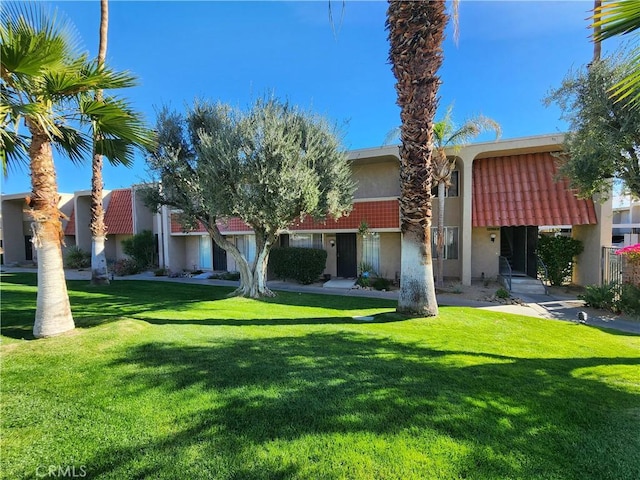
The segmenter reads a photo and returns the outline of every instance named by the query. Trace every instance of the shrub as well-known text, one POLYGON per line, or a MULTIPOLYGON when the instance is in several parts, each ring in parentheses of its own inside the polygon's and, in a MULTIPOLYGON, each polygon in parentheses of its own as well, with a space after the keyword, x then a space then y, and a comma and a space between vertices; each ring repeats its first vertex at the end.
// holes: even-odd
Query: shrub
POLYGON ((318 279, 326 267, 327 252, 322 249, 303 248, 291 247, 274 248, 270 253, 269 264, 275 276, 281 279, 292 279, 304 284, 308 284, 312 283, 318 279))
POLYGON ((372 285, 374 289, 379 290, 389 290, 392 284, 392 281, 385 278, 379 277, 374 280, 372 285))
POLYGON ((91 254, 88 252, 86 252, 77 246, 72 246, 67 249, 65 256, 65 263, 68 268, 80 269, 81 268, 87 268, 91 266, 91 254))
POLYGON ((368 288, 370 285, 370 275, 369 271, 363 271, 358 277, 356 281, 356 284, 364 288, 368 288))
POLYGON ((589 285, 585 287, 585 293, 578 295, 578 298, 584 301, 586 305, 594 308, 611 310, 615 310, 616 308, 617 285, 614 283, 607 283, 609 284, 597 285, 589 285))
POLYGON ((217 277, 223 280, 236 281, 240 280, 240 273, 238 272, 225 272, 220 275, 217 277))
POLYGON ((496 291, 495 296, 498 298, 503 299, 507 299, 511 296, 509 291, 504 288, 500 288, 496 291))
POLYGON ((562 285, 567 278, 571 278, 573 266, 574 257, 580 254, 584 249, 581 241, 565 236, 559 236, 541 235, 538 239, 538 245, 537 252, 540 257, 547 267, 548 275, 551 285, 562 285))
POLYGON ((127 258, 119 260, 114 264, 113 269, 114 274, 118 276, 123 276, 137 274, 142 270, 139 265, 137 261, 131 258, 127 258))
POLYGON ((158 277, 159 276, 167 276, 168 274, 167 269, 165 268, 160 268, 155 270, 154 271, 154 276, 158 277))
POLYGON ((640 317, 640 288, 635 285, 626 283, 622 285, 619 299, 616 305, 617 309, 623 313, 629 315, 636 317, 640 317))
POLYGON ((122 241, 123 252, 137 262, 139 271, 143 270, 154 265, 154 259, 156 248, 156 238, 150 230, 144 230, 142 232, 122 241))

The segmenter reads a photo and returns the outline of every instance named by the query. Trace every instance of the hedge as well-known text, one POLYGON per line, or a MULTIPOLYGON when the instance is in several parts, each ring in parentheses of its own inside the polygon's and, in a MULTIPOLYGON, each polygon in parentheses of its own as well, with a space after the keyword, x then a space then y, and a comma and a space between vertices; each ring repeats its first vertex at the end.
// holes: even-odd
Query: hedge
POLYGON ((326 266, 327 252, 322 249, 302 248, 292 247, 279 247, 271 250, 269 260, 269 266, 276 277, 280 279, 290 279, 295 280, 302 284, 309 284, 314 282, 320 277, 326 266))

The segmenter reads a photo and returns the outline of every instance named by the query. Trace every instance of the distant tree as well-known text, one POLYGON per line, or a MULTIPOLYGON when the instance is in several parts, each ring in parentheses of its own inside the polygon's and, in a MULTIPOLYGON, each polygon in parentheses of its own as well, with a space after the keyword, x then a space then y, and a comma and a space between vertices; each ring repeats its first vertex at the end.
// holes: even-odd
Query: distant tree
POLYGON ((559 88, 551 91, 545 100, 547 104, 556 103, 562 111, 562 116, 569 124, 569 132, 566 136, 563 151, 559 155, 560 173, 569 179, 571 187, 575 189, 581 197, 589 197, 597 193, 608 197, 611 187, 611 179, 617 178, 622 181, 629 192, 636 196, 640 196, 640 109, 627 108, 622 102, 618 102, 608 94, 610 88, 620 80, 627 69, 628 57, 606 58, 576 72, 569 73, 559 88))
POLYGON ((143 231, 129 238, 122 240, 121 244, 124 253, 133 259, 141 271, 154 266, 154 261, 156 246, 156 242, 154 234, 149 230, 143 230, 143 231))
MULTIPOLYGON (((640 0, 605 0, 604 2, 597 0, 594 5, 593 24, 594 31, 593 36, 595 48, 594 57, 599 59, 599 46, 602 41, 612 37, 628 35, 640 29, 640 0)), ((640 46, 636 46, 628 58, 625 72, 609 90, 615 96, 616 100, 633 108, 640 110, 640 46)))
POLYGON ((156 208, 163 204, 180 210, 185 227, 201 222, 218 245, 232 255, 239 270, 241 283, 235 294, 254 298, 273 295, 266 285, 266 269, 270 251, 282 231, 288 228, 297 217, 309 216, 320 218, 328 215, 336 219, 350 211, 355 188, 346 156, 334 131, 320 118, 274 99, 257 100, 248 112, 242 112, 221 104, 198 103, 183 116, 163 108, 157 119, 158 147, 148 158, 148 165, 160 188, 146 190, 147 203, 156 208), (239 217, 255 232, 257 256, 250 264, 237 247, 222 234, 217 223, 225 221, 232 217, 239 217))
POLYGON ((487 131, 495 132, 497 140, 501 133, 501 126, 495 121, 482 115, 475 116, 466 120, 461 126, 456 126, 451 115, 453 107, 448 107, 444 118, 434 123, 434 145, 432 175, 434 185, 438 187, 438 213, 436 247, 437 256, 436 285, 440 286, 444 284, 443 278, 444 268, 444 230, 445 194, 446 188, 450 186, 452 173, 455 167, 455 158, 451 159, 447 156, 447 147, 453 153, 457 152, 480 134, 487 131))
POLYGON ((125 163, 130 151, 124 138, 131 134, 150 147, 151 136, 125 102, 109 96, 101 100, 93 98, 96 90, 125 88, 134 85, 133 76, 101 67, 77 51, 77 41, 71 34, 72 26, 62 18, 36 6, 24 4, 9 4, 0 9, 0 59, 1 63, 0 114, 0 155, 4 167, 11 161, 28 158, 31 177, 32 191, 27 203, 32 217, 33 241, 38 257, 38 290, 34 331, 36 337, 56 335, 75 328, 65 282, 61 247, 63 214, 58 209, 59 198, 52 148, 56 146, 73 161, 79 162, 91 154, 92 135, 83 128, 88 124, 90 130, 101 133, 95 149, 115 163, 125 163), (25 124, 26 134, 20 130, 25 124))

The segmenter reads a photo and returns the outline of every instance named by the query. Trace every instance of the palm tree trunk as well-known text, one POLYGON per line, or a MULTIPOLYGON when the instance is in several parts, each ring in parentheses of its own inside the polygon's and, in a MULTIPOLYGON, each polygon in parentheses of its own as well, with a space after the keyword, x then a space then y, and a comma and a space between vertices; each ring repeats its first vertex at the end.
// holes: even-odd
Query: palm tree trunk
MULTIPOLYGON (((105 247, 106 233, 106 227, 104 223, 103 194, 103 179, 102 175, 103 161, 102 155, 96 153, 95 143, 99 138, 95 133, 94 144, 94 149, 92 161, 92 170, 91 213, 91 221, 90 226, 92 237, 91 268, 92 274, 91 283, 95 285, 104 285, 109 284, 105 247)), ((103 65, 106 57, 108 24, 108 0, 101 0, 101 14, 99 42, 98 63, 101 67, 103 65)), ((102 100, 102 91, 96 91, 96 99, 102 100)))
POLYGON ((437 315, 438 311, 433 278, 430 233, 432 215, 430 187, 431 183, 431 158, 433 150, 433 121, 437 106, 437 94, 440 80, 436 73, 442 62, 441 48, 447 19, 444 0, 410 2, 390 0, 387 15, 387 27, 389 31, 390 57, 395 78, 402 123, 401 130, 402 144, 400 152, 401 162, 401 229, 402 233, 401 272, 401 285, 397 311, 406 315, 430 316, 437 315))
MULTIPOLYGON (((601 26, 597 24, 594 28, 594 48, 592 64, 593 63, 600 61, 601 57, 601 42, 597 38, 601 30, 601 26)), ((594 14, 600 9, 602 4, 602 0, 594 0, 594 14)))
POLYGON ((58 207, 60 197, 57 190, 57 184, 50 140, 46 133, 37 122, 27 119, 27 124, 32 136, 29 150, 32 187, 32 195, 27 199, 32 218, 33 242, 36 250, 38 266, 38 286, 35 321, 33 331, 34 337, 39 338, 57 335, 75 329, 70 307, 64 272, 61 247, 62 235, 61 213, 58 207))

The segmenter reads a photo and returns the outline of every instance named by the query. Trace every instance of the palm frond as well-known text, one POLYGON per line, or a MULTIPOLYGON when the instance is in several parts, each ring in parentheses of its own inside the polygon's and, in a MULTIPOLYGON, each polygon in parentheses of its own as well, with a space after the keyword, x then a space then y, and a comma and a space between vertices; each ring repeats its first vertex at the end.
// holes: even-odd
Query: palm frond
POLYGON ((48 11, 40 5, 28 4, 13 2, 7 2, 0 11, 0 56, 2 64, 3 79, 11 74, 35 76, 46 70, 55 70, 64 66, 66 60, 73 57, 75 52, 79 45, 78 38, 72 25, 66 17, 48 11))
POLYGON ((459 128, 448 136, 446 143, 453 146, 458 145, 463 146, 482 133, 492 131, 496 133, 496 141, 501 135, 501 126, 495 121, 482 115, 478 115, 469 119, 459 128))
POLYGON ((595 41, 599 42, 618 35, 624 35, 632 32, 640 28, 640 3, 636 0, 621 0, 604 3, 594 10, 592 27, 600 27, 600 29, 595 31, 593 35, 595 41))
POLYGON ((95 145, 96 153, 103 155, 113 164, 130 165, 133 161, 133 153, 136 148, 147 150, 154 148, 154 136, 152 131, 148 128, 140 115, 134 111, 126 101, 112 97, 108 97, 102 100, 97 100, 88 96, 82 96, 80 103, 80 111, 82 115, 90 120, 93 130, 93 135, 97 139, 95 145))
POLYGON ((0 128, 0 161, 2 165, 2 169, 4 176, 7 176, 9 169, 21 165, 26 167, 29 163, 28 151, 28 143, 26 138, 16 132, 0 128))
POLYGON ((53 144, 58 151, 63 155, 68 156, 71 161, 76 164, 85 163, 91 154, 91 140, 86 134, 74 128, 63 125, 57 125, 56 132, 52 136, 53 144))

